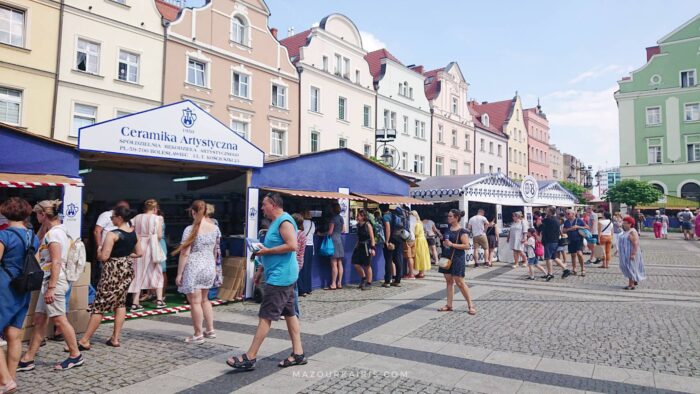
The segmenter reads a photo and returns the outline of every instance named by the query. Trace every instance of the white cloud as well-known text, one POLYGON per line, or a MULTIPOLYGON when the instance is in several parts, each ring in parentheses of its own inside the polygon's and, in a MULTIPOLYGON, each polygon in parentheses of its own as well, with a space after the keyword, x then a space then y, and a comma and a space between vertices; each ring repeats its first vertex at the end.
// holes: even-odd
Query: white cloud
POLYGON ((618 85, 614 85, 602 90, 573 90, 555 91, 542 97, 543 108, 550 122, 551 137, 550 142, 556 144, 562 152, 572 154, 581 160, 587 165, 592 165, 594 169, 619 165, 618 113, 616 103, 613 95, 618 85))
POLYGON ((359 31, 361 36, 364 49, 369 52, 384 48, 386 48, 386 44, 371 33, 363 31, 359 31))
POLYGON ((569 81, 569 84, 576 84, 583 81, 598 78, 604 75, 613 73, 620 74, 624 72, 630 68, 628 67, 626 68, 622 66, 613 64, 606 66, 597 66, 591 69, 581 73, 569 81))

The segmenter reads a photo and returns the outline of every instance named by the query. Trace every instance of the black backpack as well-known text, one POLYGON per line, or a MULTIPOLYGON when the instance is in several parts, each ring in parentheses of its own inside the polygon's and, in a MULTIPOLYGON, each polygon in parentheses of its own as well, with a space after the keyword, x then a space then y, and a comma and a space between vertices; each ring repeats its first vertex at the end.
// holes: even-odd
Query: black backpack
POLYGON ((14 279, 3 263, 3 269, 11 279, 11 285, 14 290, 19 293, 24 293, 36 290, 40 290, 42 287, 44 277, 44 273, 40 265, 35 256, 36 252, 33 242, 35 236, 33 232, 30 240, 28 244, 16 231, 7 230, 16 235, 20 240, 25 248, 25 255, 22 273, 14 279))

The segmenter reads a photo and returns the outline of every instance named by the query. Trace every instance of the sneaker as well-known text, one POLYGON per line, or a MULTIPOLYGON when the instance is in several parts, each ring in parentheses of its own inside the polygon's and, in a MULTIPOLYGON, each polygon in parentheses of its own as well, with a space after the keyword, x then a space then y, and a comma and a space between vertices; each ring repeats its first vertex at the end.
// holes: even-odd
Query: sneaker
POLYGON ((528 280, 535 280, 535 277, 534 276, 530 276, 529 278, 528 276, 528 280))
POLYGON ((548 274, 546 275, 540 276, 541 279, 546 279, 550 276, 548 274))
POLYGON ((383 282, 382 287, 387 288, 391 286, 391 284, 389 283, 384 283, 383 282))
POLYGON ((401 286, 400 282, 392 282, 390 285, 390 286, 395 287, 401 287, 401 286))
POLYGON ((215 330, 211 330, 213 331, 204 331, 203 334, 204 338, 211 339, 217 338, 215 330))
POLYGON ((130 312, 141 312, 145 310, 145 308, 141 305, 140 305, 135 304, 130 307, 130 312))
POLYGON ((551 274, 550 274, 548 275, 547 275, 545 279, 546 279, 547 283, 548 282, 555 277, 551 274))
POLYGON ((565 269, 562 274, 562 279, 566 278, 572 274, 571 270, 567 269, 565 269))
POLYGON ((35 364, 34 360, 28 361, 29 362, 24 362, 20 360, 17 367, 16 371, 19 372, 31 371, 35 369, 35 364))
POLYGON ((184 339, 186 340, 183 340, 187 343, 192 344, 202 344, 205 342, 204 335, 200 335, 202 336, 190 336, 184 339))
POLYGON ((80 354, 76 357, 72 358, 68 358, 62 362, 55 365, 55 370, 66 370, 81 366, 84 364, 84 360, 82 354, 80 354))

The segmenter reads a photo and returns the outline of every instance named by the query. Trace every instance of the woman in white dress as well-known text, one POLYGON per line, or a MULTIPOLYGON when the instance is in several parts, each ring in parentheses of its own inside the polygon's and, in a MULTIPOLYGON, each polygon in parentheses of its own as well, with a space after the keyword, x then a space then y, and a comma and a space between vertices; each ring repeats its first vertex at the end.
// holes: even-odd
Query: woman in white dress
POLYGON ((160 240, 163 234, 163 218, 157 214, 158 210, 158 202, 154 199, 149 199, 144 204, 144 213, 138 215, 134 218, 132 223, 138 237, 141 250, 143 251, 142 257, 134 259, 134 277, 129 288, 128 292, 133 294, 133 299, 130 310, 135 313, 144 309, 139 300, 141 290, 151 289, 155 289, 156 293, 156 308, 161 309, 167 307, 163 300, 163 275, 161 264, 165 256, 160 245, 160 240))
POLYGON ((514 261, 513 268, 517 268, 520 260, 522 268, 526 266, 527 258, 524 252, 527 229, 527 224, 522 219, 522 212, 515 212, 513 215, 513 223, 511 224, 508 236, 508 242, 513 254, 514 261))

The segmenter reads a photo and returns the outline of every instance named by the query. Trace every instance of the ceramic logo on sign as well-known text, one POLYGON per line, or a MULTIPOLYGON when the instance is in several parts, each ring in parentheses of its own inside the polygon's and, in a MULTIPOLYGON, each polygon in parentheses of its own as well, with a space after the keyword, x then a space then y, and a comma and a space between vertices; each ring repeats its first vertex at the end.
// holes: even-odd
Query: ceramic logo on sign
POLYGON ((80 128, 78 146, 80 150, 101 152, 182 161, 198 162, 247 167, 263 167, 264 153, 255 146, 228 128, 211 115, 190 101, 185 101, 80 128))
POLYGON ((531 203, 537 198, 538 194, 539 188, 537 180, 533 177, 528 175, 523 180, 520 186, 522 197, 525 202, 531 203))

